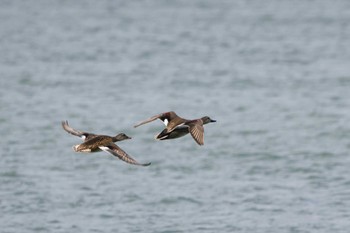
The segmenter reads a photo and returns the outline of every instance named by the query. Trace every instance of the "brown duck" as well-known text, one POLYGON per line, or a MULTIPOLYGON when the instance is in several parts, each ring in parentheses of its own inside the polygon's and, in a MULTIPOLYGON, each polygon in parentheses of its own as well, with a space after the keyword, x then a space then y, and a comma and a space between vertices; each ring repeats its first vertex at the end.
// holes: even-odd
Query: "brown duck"
POLYGON ((62 121, 62 126, 64 130, 71 134, 82 138, 84 141, 83 143, 73 146, 74 152, 85 152, 89 153, 101 151, 102 150, 115 156, 127 163, 135 165, 148 166, 152 163, 145 163, 143 164, 138 162, 130 156, 118 146, 114 142, 120 141, 132 138, 123 133, 121 133, 115 136, 99 135, 81 131, 74 129, 69 126, 68 121, 62 121))
POLYGON ((205 116, 199 119, 189 120, 179 117, 175 112, 171 111, 169 112, 161 113, 143 121, 134 126, 135 128, 142 125, 153 121, 159 118, 165 124, 166 128, 162 132, 158 134, 155 138, 160 140, 173 139, 178 138, 184 136, 189 133, 190 133, 194 140, 200 145, 204 145, 204 129, 203 125, 212 122, 216 122, 216 120, 212 120, 209 116, 205 116))

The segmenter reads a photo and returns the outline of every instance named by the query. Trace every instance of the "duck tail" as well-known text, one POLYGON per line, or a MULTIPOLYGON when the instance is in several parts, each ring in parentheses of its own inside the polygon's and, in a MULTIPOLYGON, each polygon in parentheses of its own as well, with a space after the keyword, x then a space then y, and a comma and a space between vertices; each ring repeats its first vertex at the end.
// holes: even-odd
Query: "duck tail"
POLYGON ((167 138, 169 134, 167 130, 168 129, 164 129, 162 132, 157 135, 156 135, 155 139, 159 140, 163 140, 167 139, 167 138))

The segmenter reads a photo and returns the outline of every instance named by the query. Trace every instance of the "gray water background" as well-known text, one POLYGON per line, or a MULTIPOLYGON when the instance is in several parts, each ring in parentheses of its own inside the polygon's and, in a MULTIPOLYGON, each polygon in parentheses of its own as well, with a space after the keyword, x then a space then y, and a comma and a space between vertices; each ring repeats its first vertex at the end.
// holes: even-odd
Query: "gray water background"
POLYGON ((350 107, 350 0, 323 1, 249 1, 200 0, 148 1, 9 1, 1 0, 0 8, 0 232, 169 232, 333 232, 350 232, 350 107), (81 140, 64 132, 60 125, 61 120, 68 120, 71 126, 81 130, 110 135, 123 132, 134 138, 117 144, 140 162, 153 162, 150 167, 131 166, 105 153, 81 154, 72 152, 72 146, 81 140), (143 119, 170 109, 189 119, 208 115, 218 122, 205 126, 205 145, 201 148, 188 136, 179 139, 159 142, 152 138, 164 128, 159 120, 135 129, 133 125, 143 119))

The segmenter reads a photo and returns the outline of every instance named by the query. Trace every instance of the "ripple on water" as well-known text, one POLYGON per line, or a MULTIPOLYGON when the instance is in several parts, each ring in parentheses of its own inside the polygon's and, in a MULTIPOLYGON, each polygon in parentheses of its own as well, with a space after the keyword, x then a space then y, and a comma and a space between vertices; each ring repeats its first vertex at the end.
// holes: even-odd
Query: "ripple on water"
POLYGON ((187 203, 188 204, 202 205, 203 203, 195 199, 190 197, 178 196, 176 197, 172 197, 162 198, 159 203, 162 204, 168 205, 185 204, 187 203))
POLYGON ((18 178, 20 175, 16 170, 12 170, 10 171, 0 172, 0 177, 14 178, 18 178))

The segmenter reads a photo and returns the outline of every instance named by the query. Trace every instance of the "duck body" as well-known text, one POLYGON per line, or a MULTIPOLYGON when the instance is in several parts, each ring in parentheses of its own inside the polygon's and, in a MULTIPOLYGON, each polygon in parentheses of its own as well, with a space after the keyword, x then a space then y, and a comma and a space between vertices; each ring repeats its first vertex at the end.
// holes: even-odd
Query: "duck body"
POLYGON ((96 135, 87 139, 82 143, 74 146, 73 149, 77 152, 87 152, 91 153, 93 152, 97 152, 101 151, 101 146, 112 144, 115 142, 124 140, 129 139, 131 139, 132 138, 128 136, 123 133, 122 133, 113 137, 105 135, 96 135))
POLYGON ((187 135, 189 132, 198 145, 204 145, 204 130, 203 125, 209 123, 216 121, 207 116, 197 119, 192 120, 188 120, 178 116, 175 112, 171 111, 169 112, 161 113, 143 121, 133 127, 137 127, 142 125, 153 121, 159 118, 165 124, 166 128, 158 134, 155 138, 160 140, 173 139, 181 137, 187 135))
POLYGON ((115 136, 100 135, 84 132, 74 129, 69 126, 67 121, 63 121, 62 126, 64 130, 71 134, 79 137, 83 139, 83 143, 73 146, 73 150, 76 152, 80 152, 91 153, 95 152, 104 151, 118 158, 127 163, 135 165, 148 166, 152 163, 139 163, 118 146, 114 142, 130 139, 132 138, 123 133, 121 133, 115 136))

